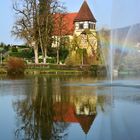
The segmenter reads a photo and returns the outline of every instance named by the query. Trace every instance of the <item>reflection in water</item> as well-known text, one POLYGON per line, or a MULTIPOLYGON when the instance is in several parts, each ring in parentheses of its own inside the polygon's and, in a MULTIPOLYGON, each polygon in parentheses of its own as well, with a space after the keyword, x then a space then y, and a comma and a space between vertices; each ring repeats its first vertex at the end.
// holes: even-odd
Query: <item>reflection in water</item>
POLYGON ((21 140, 65 140, 90 140, 94 139, 99 140, 140 140, 140 135, 139 131, 140 127, 140 89, 135 87, 122 87, 88 86, 63 86, 67 83, 75 83, 79 80, 81 84, 82 83, 100 82, 95 79, 87 77, 82 77, 54 76, 37 76, 33 77, 28 77, 24 79, 12 80, 1 79, 0 84, 0 135, 1 139, 5 140, 21 140), (15 133, 13 136, 13 129, 15 133))
POLYGON ((36 140, 42 139, 43 140, 48 140, 52 139, 53 140, 66 139, 68 136, 68 132, 67 130, 71 123, 79 123, 84 133, 87 134, 95 118, 96 114, 96 105, 97 99, 96 95, 90 95, 90 96, 85 94, 85 90, 81 95, 75 93, 71 94, 70 94, 73 89, 74 88, 69 87, 65 87, 65 88, 61 86, 61 82, 62 82, 60 78, 40 77, 35 77, 31 93, 27 93, 25 97, 23 99, 17 100, 13 103, 14 108, 17 113, 18 123, 18 128, 15 133, 17 138, 31 139, 36 140))
POLYGON ((49 79, 43 78, 39 79, 36 77, 32 86, 32 93, 27 93, 27 94, 24 99, 16 101, 14 104, 15 109, 17 113, 19 121, 18 124, 20 125, 16 132, 16 135, 21 138, 28 139, 50 139, 51 135, 51 131, 53 127, 53 123, 52 119, 53 115, 53 110, 51 109, 53 104, 52 93, 52 89, 50 85, 51 85, 51 79, 49 79), (45 86, 46 83, 49 86, 45 86))
POLYGON ((99 111, 100 113, 100 111, 103 112, 108 112, 109 108, 111 109, 112 106, 113 108, 113 98, 111 94, 107 94, 109 95, 98 95, 97 106, 97 107, 99 111))

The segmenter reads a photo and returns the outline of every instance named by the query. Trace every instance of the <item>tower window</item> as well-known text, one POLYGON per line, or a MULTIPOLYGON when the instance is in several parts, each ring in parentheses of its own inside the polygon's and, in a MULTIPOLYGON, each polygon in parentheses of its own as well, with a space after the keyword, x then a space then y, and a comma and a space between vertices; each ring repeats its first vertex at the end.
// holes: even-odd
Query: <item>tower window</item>
POLYGON ((84 24, 82 23, 79 24, 79 29, 83 29, 84 28, 84 24))
POLYGON ((95 30, 96 26, 95 23, 93 27, 95 30))
POLYGON ((89 29, 94 29, 94 25, 91 23, 89 23, 89 29))

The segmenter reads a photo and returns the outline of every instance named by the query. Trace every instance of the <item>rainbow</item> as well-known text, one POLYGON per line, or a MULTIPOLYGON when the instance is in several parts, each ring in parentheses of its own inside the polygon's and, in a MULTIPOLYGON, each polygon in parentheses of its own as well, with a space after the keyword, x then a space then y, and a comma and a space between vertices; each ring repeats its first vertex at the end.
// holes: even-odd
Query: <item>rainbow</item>
POLYGON ((101 43, 101 47, 110 48, 111 44, 113 48, 113 50, 118 50, 122 51, 123 50, 125 52, 136 51, 137 53, 140 49, 140 42, 136 42, 132 41, 128 40, 130 41, 127 41, 123 40, 125 41, 114 39, 112 41, 108 40, 110 39, 100 38, 101 43))

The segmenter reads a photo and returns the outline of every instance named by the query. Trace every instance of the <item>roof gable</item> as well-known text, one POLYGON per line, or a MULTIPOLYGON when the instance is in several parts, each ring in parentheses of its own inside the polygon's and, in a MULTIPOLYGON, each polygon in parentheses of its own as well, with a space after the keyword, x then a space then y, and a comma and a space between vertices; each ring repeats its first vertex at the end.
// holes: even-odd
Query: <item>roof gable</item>
POLYGON ((89 21, 96 22, 96 20, 91 11, 86 1, 84 1, 75 19, 74 18, 74 22, 85 21, 89 21))

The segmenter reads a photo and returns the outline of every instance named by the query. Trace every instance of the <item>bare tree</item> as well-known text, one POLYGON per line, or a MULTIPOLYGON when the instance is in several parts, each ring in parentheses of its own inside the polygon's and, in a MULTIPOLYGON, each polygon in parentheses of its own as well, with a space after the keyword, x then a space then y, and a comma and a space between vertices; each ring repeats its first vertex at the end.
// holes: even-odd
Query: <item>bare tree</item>
POLYGON ((61 6, 58 0, 15 0, 14 5, 13 3, 13 8, 16 14, 17 14, 17 18, 15 23, 13 27, 12 34, 19 38, 24 39, 29 46, 33 47, 35 56, 35 63, 38 63, 38 48, 41 47, 42 53, 44 59, 44 63, 46 63, 47 51, 48 46, 50 46, 52 41, 53 23, 53 15, 56 11, 60 9, 61 6))
POLYGON ((45 64, 46 62, 47 54, 47 50, 52 44, 52 38, 54 30, 54 19, 55 21, 54 17, 55 13, 57 13, 63 9, 64 9, 63 4, 62 4, 57 0, 39 0, 39 43, 42 51, 43 61, 45 64))
POLYGON ((16 14, 17 14, 17 18, 15 23, 13 27, 12 34, 19 38, 20 38, 26 41, 26 42, 29 46, 33 47, 35 56, 35 63, 38 63, 38 43, 39 45, 38 36, 38 1, 36 0, 16 0, 13 4, 13 8, 16 14))
POLYGON ((60 49, 61 45, 64 45, 65 43, 64 38, 69 34, 68 25, 66 7, 65 8, 63 4, 63 7, 61 4, 61 9, 60 7, 55 15, 54 13, 54 32, 53 30, 54 34, 54 40, 57 52, 57 64, 59 64, 60 59, 59 52, 60 54, 60 49))
POLYGON ((52 39, 53 23, 53 14, 57 8, 58 6, 58 1, 56 0, 39 0, 39 41, 42 52, 43 58, 44 63, 46 63, 47 53, 47 49, 50 45, 51 46, 52 39))

